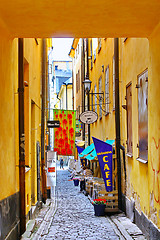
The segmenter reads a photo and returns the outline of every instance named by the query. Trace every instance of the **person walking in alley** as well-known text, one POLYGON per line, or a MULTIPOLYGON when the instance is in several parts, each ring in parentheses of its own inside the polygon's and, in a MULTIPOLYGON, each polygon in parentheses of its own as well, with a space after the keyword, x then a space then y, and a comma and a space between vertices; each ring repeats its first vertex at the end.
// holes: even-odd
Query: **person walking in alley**
POLYGON ((60 170, 62 168, 63 169, 64 160, 61 158, 60 161, 60 170))

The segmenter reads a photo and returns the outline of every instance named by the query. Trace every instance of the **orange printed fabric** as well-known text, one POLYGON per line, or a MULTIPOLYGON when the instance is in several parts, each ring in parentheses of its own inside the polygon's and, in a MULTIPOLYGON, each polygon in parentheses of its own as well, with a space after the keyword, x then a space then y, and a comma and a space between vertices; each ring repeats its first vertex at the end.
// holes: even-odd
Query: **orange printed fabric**
POLYGON ((76 120, 76 111, 72 110, 60 110, 57 109, 53 110, 53 119, 55 120, 59 120, 60 122, 60 127, 54 129, 54 151, 56 151, 58 155, 63 155, 70 156, 74 155, 75 151, 75 138, 76 120))

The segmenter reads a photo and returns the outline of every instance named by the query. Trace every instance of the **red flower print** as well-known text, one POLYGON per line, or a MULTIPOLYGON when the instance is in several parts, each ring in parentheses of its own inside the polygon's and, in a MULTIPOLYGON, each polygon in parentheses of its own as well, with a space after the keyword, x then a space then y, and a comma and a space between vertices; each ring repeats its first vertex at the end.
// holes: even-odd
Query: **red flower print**
POLYGON ((65 148, 69 148, 71 146, 67 143, 65 143, 65 148))
POLYGON ((67 149, 67 153, 68 155, 72 155, 72 150, 71 149, 67 149))
POLYGON ((64 113, 64 111, 61 112, 64 113))
POLYGON ((62 149, 62 152, 61 150, 62 155, 66 155, 66 149, 62 149))
POLYGON ((58 130, 55 132, 55 136, 58 136, 59 132, 58 130))
POLYGON ((64 141, 61 137, 59 140, 59 144, 62 144, 60 145, 64 144, 64 141))
POLYGON ((59 117, 62 118, 62 114, 59 114, 59 117))
POLYGON ((73 127, 72 129, 71 127, 69 131, 70 133, 71 135, 74 131, 73 127))
POLYGON ((63 121, 64 126, 65 125, 67 124, 67 120, 65 118, 63 121))
POLYGON ((58 114, 56 114, 55 117, 58 118, 58 114))
POLYGON ((62 127, 59 127, 58 130, 59 132, 62 131, 62 127))
POLYGON ((72 124, 72 120, 69 120, 69 124, 71 125, 72 124))
POLYGON ((72 119, 72 115, 70 114, 68 114, 68 119, 72 119))
POLYGON ((74 143, 74 140, 70 140, 70 142, 73 146, 74 143))
POLYGON ((63 134, 66 134, 66 130, 64 128, 63 130, 63 134))
POLYGON ((64 139, 67 143, 68 141, 68 137, 65 137, 65 139, 64 139))

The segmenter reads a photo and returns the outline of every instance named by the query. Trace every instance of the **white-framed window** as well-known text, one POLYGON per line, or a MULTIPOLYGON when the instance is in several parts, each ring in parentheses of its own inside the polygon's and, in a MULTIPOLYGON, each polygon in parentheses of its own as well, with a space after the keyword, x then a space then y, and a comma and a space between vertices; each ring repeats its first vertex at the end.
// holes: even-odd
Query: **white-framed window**
POLYGON ((113 57, 113 110, 115 110, 115 57, 113 57))
MULTIPOLYGON (((94 95, 95 109, 96 114, 97 112, 97 94, 94 95)), ((97 86, 95 85, 94 89, 94 93, 97 93, 97 86)))
POLYGON ((139 158, 144 160, 148 161, 148 70, 147 70, 138 76, 138 86, 137 84, 138 92, 138 127, 139 145, 139 158))
POLYGON ((105 74, 105 109, 107 115, 109 112, 109 65, 106 69, 105 74))
MULTIPOLYGON (((102 96, 103 95, 99 94, 99 118, 102 118, 102 96)), ((99 93, 102 93, 102 77, 100 77, 99 82, 99 93)))

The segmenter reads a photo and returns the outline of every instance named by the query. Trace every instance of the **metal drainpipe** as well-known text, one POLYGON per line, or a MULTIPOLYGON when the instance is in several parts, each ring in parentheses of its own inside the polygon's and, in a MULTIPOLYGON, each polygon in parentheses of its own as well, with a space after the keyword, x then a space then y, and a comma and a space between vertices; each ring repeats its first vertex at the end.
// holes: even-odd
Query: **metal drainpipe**
MULTIPOLYGON (((87 58, 87 67, 86 78, 90 79, 89 78, 89 63, 88 54, 89 56, 88 49, 88 37, 86 40, 86 44, 87 58)), ((90 145, 90 124, 88 124, 88 145, 90 145)), ((88 103, 88 112, 90 109, 90 105, 89 92, 87 93, 88 103)))
POLYGON ((68 110, 68 106, 67 97, 67 84, 65 84, 66 86, 66 110, 68 110))
MULTIPOLYGON (((81 40, 83 41, 82 45, 83 43, 82 52, 82 64, 83 76, 82 83, 84 81, 85 77, 85 61, 84 46, 84 38, 81 40)), ((85 110, 85 92, 83 84, 82 85, 82 112, 86 111, 85 110)), ((81 125, 83 126, 83 135, 82 140, 85 142, 85 124, 81 125)), ((85 143, 84 144, 84 149, 85 147, 85 143)))
POLYGON ((114 38, 114 48, 115 66, 115 116, 116 134, 116 145, 117 161, 117 165, 118 183, 118 205, 119 209, 122 209, 122 198, 121 181, 121 166, 120 149, 120 145, 121 147, 120 140, 120 115, 119 98, 119 40, 118 38, 114 38))
POLYGON ((25 203, 25 140, 24 121, 24 65, 23 46, 23 38, 19 38, 18 41, 18 87, 19 107, 19 178, 20 198, 20 233, 21 235, 25 232, 26 228, 26 222, 25 203))
POLYGON ((41 122, 41 163, 42 181, 42 202, 45 203, 46 203, 47 194, 46 189, 46 180, 45 163, 45 105, 46 81, 46 42, 44 38, 42 41, 42 105, 41 122))

